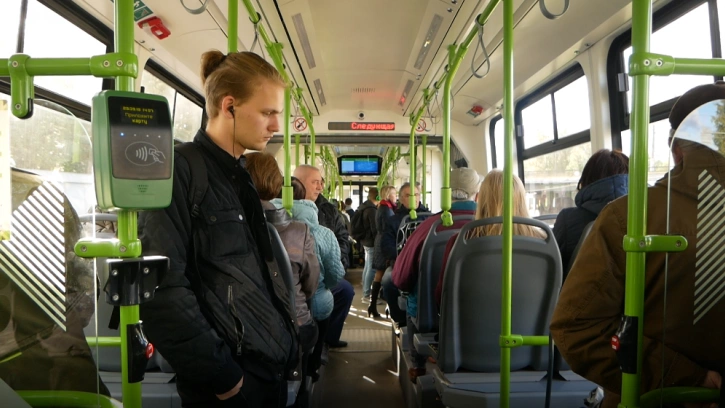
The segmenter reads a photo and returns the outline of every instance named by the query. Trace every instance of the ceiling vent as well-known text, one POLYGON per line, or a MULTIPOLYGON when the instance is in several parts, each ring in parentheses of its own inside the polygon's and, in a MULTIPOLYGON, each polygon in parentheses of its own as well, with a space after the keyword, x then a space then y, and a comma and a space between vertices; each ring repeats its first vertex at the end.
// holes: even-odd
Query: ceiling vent
POLYGON ((309 68, 312 69, 316 67, 316 64, 307 33, 302 17, 300 13, 299 13, 292 16, 293 23, 295 27, 297 34, 302 46, 303 52, 309 68))
POLYGON ((405 103, 414 83, 413 80, 408 80, 405 87, 403 92, 399 100, 399 106, 403 106, 405 103))
POLYGON ((429 52, 432 47, 433 42, 438 32, 443 21, 443 17, 437 14, 434 16, 431 24, 427 31, 426 35, 414 65, 415 69, 421 69, 425 59, 429 52))
POLYGON ((318 98, 322 106, 326 105, 326 101, 324 93, 322 87, 320 79, 315 79, 313 82, 315 87, 318 98))
POLYGON ((375 88, 367 87, 358 87, 352 89, 352 93, 357 94, 371 94, 375 92, 375 88))

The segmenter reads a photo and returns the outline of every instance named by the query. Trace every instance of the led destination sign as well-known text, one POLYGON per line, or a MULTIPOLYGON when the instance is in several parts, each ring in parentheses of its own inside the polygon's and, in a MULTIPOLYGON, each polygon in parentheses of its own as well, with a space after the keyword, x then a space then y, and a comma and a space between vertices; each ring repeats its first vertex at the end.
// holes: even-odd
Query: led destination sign
POLYGON ((328 122, 328 130, 345 131, 391 131, 395 130, 395 122, 328 122))
POLYGON ((129 106, 121 105, 121 123, 146 126, 155 126, 157 123, 157 115, 155 109, 148 107, 129 106))

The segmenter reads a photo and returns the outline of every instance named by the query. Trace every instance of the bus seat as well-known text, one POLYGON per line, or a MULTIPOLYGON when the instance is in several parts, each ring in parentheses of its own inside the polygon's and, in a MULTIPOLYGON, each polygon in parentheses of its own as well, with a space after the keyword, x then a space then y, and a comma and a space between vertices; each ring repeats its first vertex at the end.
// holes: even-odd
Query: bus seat
POLYGON ((396 237, 396 246, 398 254, 399 254, 408 239, 419 225, 427 219, 433 213, 427 212, 416 213, 417 217, 415 220, 410 219, 410 215, 405 215, 402 219, 400 223, 396 237))
MULTIPOLYGON (((503 242, 502 236, 487 236, 467 239, 466 234, 474 228, 481 226, 502 223, 502 216, 470 222, 463 227, 450 254, 444 281, 441 314, 439 355, 438 364, 444 373, 452 373, 462 369, 480 372, 498 372, 500 367, 499 346, 501 299, 501 277, 503 242)), ((517 236, 513 238, 512 333, 526 335, 547 335, 549 321, 555 306, 562 281, 562 269, 560 253, 552 232, 546 224, 540 221, 526 218, 514 217, 514 223, 538 227, 548 235, 545 239, 517 236)), ((514 348, 511 353, 511 371, 519 370, 529 366, 539 370, 546 370, 547 358, 543 349, 535 347, 514 348)))
MULTIPOLYGON (((471 229, 481 226, 502 223, 502 216, 470 222, 463 227, 450 254, 444 279, 437 361, 434 377, 442 401, 446 406, 467 407, 498 407, 499 397, 501 294, 501 277, 503 242, 502 235, 465 238, 471 229)), ((562 265, 558 247, 551 231, 544 222, 526 218, 514 217, 514 223, 538 227, 546 233, 546 239, 518 236, 513 236, 512 295, 512 333, 523 335, 546 335, 562 282, 562 265)), ((533 404, 539 404, 545 395, 548 354, 544 347, 519 347, 511 350, 511 407, 527 407, 533 404)), ((578 407, 594 385, 583 381, 571 382, 553 379, 552 407, 578 407)))
MULTIPOLYGON (((284 246, 280 236, 273 224, 267 222, 267 225, 272 245, 273 252, 289 294, 289 300, 294 313, 295 307, 295 287, 292 269, 288 254, 284 246)), ((303 381, 288 381, 287 406, 292 406, 295 402, 303 381)))
MULTIPOLYGON (((460 228, 453 228, 437 231, 442 222, 439 218, 432 226, 423 245, 420 257, 420 268, 417 287, 418 294, 417 303, 417 316, 414 320, 419 333, 428 333, 437 331, 439 319, 438 307, 435 301, 435 290, 437 285, 448 240, 454 235, 459 232, 460 228)), ((454 222, 474 219, 474 215, 457 215, 452 218, 454 222)))

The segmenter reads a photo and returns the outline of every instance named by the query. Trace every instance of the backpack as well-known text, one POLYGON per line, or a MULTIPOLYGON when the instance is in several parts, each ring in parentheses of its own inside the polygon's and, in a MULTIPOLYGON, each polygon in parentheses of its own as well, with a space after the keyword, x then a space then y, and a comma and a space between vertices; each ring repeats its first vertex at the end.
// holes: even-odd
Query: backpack
POLYGON ((195 218, 199 215, 200 205, 205 195, 208 188, 208 178, 206 165, 197 147, 192 143, 183 143, 175 146, 175 151, 182 155, 187 161, 189 165, 191 174, 191 179, 189 187, 188 198, 190 205, 190 215, 195 218))
POLYGON ((368 237, 369 231, 365 228, 364 215, 365 211, 369 209, 375 207, 365 207, 358 209, 354 214, 351 220, 351 231, 350 235, 357 241, 361 241, 368 237))

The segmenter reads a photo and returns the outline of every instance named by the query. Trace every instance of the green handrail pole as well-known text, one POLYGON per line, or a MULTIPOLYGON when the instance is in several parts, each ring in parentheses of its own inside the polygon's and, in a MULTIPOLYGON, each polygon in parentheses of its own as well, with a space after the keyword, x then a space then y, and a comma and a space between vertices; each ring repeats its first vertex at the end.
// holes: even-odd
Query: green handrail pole
POLYGON ((228 39, 228 53, 234 53, 238 51, 238 0, 228 0, 228 33, 227 31, 228 39))
POLYGON ((409 168, 410 172, 409 176, 410 182, 410 186, 409 209, 410 219, 413 220, 417 219, 416 209, 417 207, 417 203, 415 199, 416 183, 416 158, 415 133, 418 120, 416 120, 411 126, 409 146, 409 168))
POLYGON ((427 173, 427 134, 422 134, 422 177, 421 181, 422 199, 422 203, 424 207, 427 207, 426 203, 427 189, 426 179, 427 173))
MULTIPOLYGON (((649 105, 649 74, 644 74, 634 75, 633 94, 633 107, 630 121, 632 153, 631 157, 628 208, 627 237, 643 237, 646 233, 648 146, 648 130, 650 114, 649 105)), ((637 319, 637 366, 636 373, 622 373, 622 393, 619 407, 639 408, 642 359, 642 350, 644 295, 644 277, 646 256, 646 252, 626 252, 625 304, 625 315, 637 319)), ((652 9, 651 0, 633 0, 632 5, 632 54, 649 52, 652 23, 652 9)))
MULTIPOLYGON (((127 338, 127 325, 138 323, 140 318, 138 305, 120 307, 120 335, 121 339, 122 387, 123 402, 125 407, 132 408, 141 407, 141 382, 129 383, 128 378, 129 373, 128 360, 129 354, 127 338)), ((134 54, 134 0, 114 0, 114 40, 115 52, 134 54)), ((140 242, 137 237, 137 212, 130 210, 120 210, 118 214, 118 238, 120 242, 121 248, 137 245, 140 251, 140 242)), ((134 92, 135 78, 130 76, 118 76, 115 81, 117 90, 134 92)))
POLYGON ((286 86, 284 91, 285 103, 285 107, 283 115, 284 121, 283 150, 284 148, 284 185, 282 191, 282 196, 283 206, 290 214, 293 206, 293 189, 291 185, 291 178, 292 174, 291 165, 291 144, 290 123, 290 119, 292 91, 290 86, 286 86))
MULTIPOLYGON (((503 0, 503 34, 504 106, 503 110, 504 126, 504 136, 503 221, 502 282, 501 329, 501 337, 511 336, 512 324, 511 320, 512 316, 512 273, 513 227, 512 223, 513 209, 513 152, 514 130, 514 59, 513 55, 514 37, 514 0, 503 0)), ((503 347, 501 351, 500 388, 500 407, 508 408, 510 401, 510 363, 511 349, 503 347)))
POLYGON ((300 140, 300 135, 298 134, 295 135, 295 139, 296 157, 295 166, 298 167, 300 166, 300 140))

